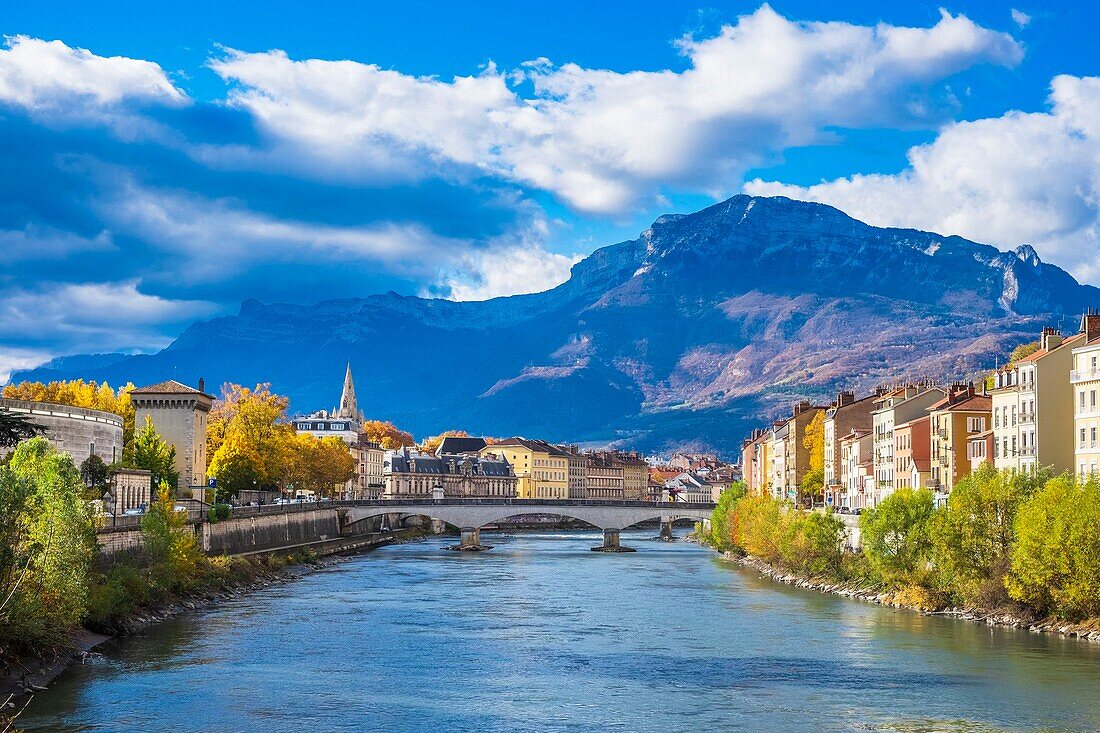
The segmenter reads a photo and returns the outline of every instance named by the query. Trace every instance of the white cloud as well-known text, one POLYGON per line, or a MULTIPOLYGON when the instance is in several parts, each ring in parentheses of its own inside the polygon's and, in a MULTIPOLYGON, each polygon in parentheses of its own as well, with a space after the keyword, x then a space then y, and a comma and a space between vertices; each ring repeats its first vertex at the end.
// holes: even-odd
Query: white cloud
POLYGON ((159 65, 148 61, 124 57, 102 57, 83 49, 73 48, 60 41, 47 41, 18 35, 6 38, 6 49, 0 49, 0 101, 20 106, 40 116, 57 117, 79 117, 134 103, 142 104, 149 103, 177 106, 187 102, 186 96, 171 83, 159 65))
POLYGON ((1021 29, 1027 26, 1032 21, 1032 17, 1025 12, 1015 8, 1011 8, 1011 17, 1014 23, 1021 29))
POLYGON ((12 372, 33 368, 49 360, 53 356, 51 352, 35 349, 16 347, 0 344, 0 384, 5 383, 9 380, 12 372))
POLYGON ((27 366, 26 361, 48 349, 53 353, 56 344, 64 344, 66 350, 102 352, 116 349, 153 348, 165 346, 169 340, 160 330, 166 326, 185 323, 195 318, 211 315, 219 309, 215 304, 192 300, 171 300, 141 292, 137 281, 118 282, 64 283, 40 282, 0 293, 0 353, 8 355, 1 360, 12 363, 21 358, 20 366, 27 366), (12 343, 20 343, 21 347, 8 347, 12 343))
POLYGON ((777 194, 831 204, 872 224, 921 228, 1003 246, 1031 243, 1044 259, 1061 265, 1088 282, 1100 281, 1100 77, 1059 76, 1053 79, 1049 113, 1010 112, 1001 117, 949 125, 930 143, 909 150, 909 167, 895 175, 858 175, 806 187, 754 180, 745 186, 746 192, 769 195, 777 194))
MULTIPOLYGON (((234 87, 229 103, 248 110, 275 142, 274 154, 295 166, 331 175, 368 177, 435 174, 488 173, 555 193, 578 210, 607 213, 629 210, 671 185, 723 194, 745 168, 784 148, 820 141, 827 126, 870 126, 937 119, 944 113, 926 100, 920 91, 955 73, 981 62, 1014 66, 1023 55, 1015 39, 945 12, 931 29, 789 21, 765 5, 708 39, 683 38, 678 46, 690 62, 688 70, 622 73, 538 60, 509 75, 490 65, 480 75, 440 81, 350 61, 291 60, 284 52, 250 53, 228 50, 210 66, 234 87), (526 99, 518 92, 527 81, 533 85, 534 95, 526 99)), ((208 162, 225 155, 240 161, 250 150, 202 150, 208 162)))
POLYGON ((570 256, 546 251, 537 245, 529 244, 470 251, 462 256, 456 266, 440 275, 436 288, 449 299, 461 301, 477 301, 516 294, 540 292, 556 287, 568 279, 571 267, 582 258, 581 254, 570 256))
POLYGON ((109 232, 103 231, 93 237, 85 237, 52 227, 35 223, 29 223, 21 230, 0 230, 0 262, 55 260, 80 252, 101 252, 115 249, 109 232))

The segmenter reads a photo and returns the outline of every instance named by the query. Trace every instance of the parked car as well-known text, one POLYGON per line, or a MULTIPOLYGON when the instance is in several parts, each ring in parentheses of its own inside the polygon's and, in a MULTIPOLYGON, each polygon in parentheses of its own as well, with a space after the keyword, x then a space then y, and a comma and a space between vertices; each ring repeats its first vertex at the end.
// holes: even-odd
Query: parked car
POLYGON ((140 507, 135 507, 125 510, 121 516, 139 516, 145 513, 140 507))
POLYGON ((175 504, 174 507, 174 511, 179 512, 187 512, 190 510, 188 506, 179 504, 175 504))
POLYGON ((862 508, 857 508, 852 510, 852 514, 857 515, 858 515, 862 514, 863 510, 862 508))

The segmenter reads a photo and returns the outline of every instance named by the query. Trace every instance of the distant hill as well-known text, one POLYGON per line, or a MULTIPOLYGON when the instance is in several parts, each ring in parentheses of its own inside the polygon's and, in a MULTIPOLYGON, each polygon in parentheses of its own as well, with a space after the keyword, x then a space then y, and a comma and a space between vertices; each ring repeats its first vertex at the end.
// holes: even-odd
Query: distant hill
POLYGON ((799 397, 826 403, 839 388, 869 389, 875 384, 904 377, 950 378, 987 367, 1049 324, 1075 329, 1077 314, 1100 303, 1100 291, 1041 261, 1029 245, 1007 253, 957 237, 911 230, 872 227, 822 204, 740 195, 690 215, 664 215, 636 239, 601 248, 573 267, 569 281, 547 292, 475 302, 453 302, 387 294, 304 306, 244 301, 238 315, 193 324, 165 350, 152 355, 68 357, 13 376, 13 380, 79 377, 148 383, 171 377, 192 383, 204 375, 208 384, 269 381, 299 412, 333 405, 338 400, 345 362, 353 363, 362 410, 372 417, 389 419, 421 436, 451 428, 495 435, 521 434, 555 440, 619 443, 652 450, 694 445, 732 454, 746 429, 763 415, 783 412, 799 397))

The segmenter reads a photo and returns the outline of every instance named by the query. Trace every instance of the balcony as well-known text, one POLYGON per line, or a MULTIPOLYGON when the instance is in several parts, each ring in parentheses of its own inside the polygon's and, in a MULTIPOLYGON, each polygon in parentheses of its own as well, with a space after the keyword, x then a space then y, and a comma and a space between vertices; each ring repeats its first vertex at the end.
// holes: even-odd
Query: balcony
POLYGON ((1070 381, 1073 383, 1094 380, 1100 380, 1100 368, 1095 369, 1079 370, 1071 370, 1070 375, 1070 381))
POLYGON ((1035 422, 1035 413, 1021 413, 1020 415, 1019 422, 1021 425, 1026 424, 1030 424, 1035 422))

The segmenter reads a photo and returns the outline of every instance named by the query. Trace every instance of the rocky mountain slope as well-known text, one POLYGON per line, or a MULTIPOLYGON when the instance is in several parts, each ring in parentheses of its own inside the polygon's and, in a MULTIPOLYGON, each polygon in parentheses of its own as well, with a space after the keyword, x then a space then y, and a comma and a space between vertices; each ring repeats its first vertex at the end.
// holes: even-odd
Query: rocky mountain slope
POLYGON ((868 389, 880 382, 909 377, 952 378, 988 366, 1047 324, 1075 329, 1077 314, 1100 303, 1100 291, 1041 261, 1028 245, 1009 253, 957 237, 865 225, 828 206, 776 198, 737 196, 691 215, 663 215, 637 239, 602 248, 575 266, 567 283, 544 293, 461 303, 389 294, 303 306, 244 301, 238 315, 196 323, 158 354, 124 357, 72 357, 14 376, 13 380, 81 377, 145 383, 172 377, 193 383, 202 374, 209 383, 270 381, 301 412, 330 405, 337 400, 344 366, 350 359, 359 384, 360 404, 373 417, 389 419, 421 436, 451 427, 497 435, 520 434, 558 440, 609 442, 656 450, 688 444, 732 453, 746 429, 766 414, 782 413, 798 397, 825 402, 840 388, 868 389))

